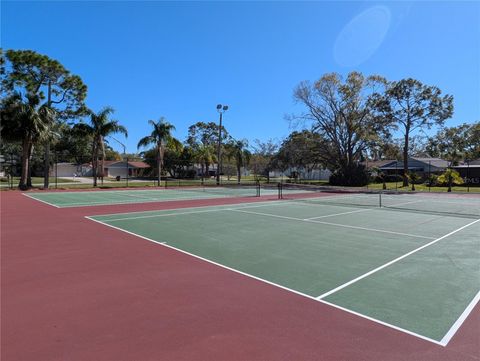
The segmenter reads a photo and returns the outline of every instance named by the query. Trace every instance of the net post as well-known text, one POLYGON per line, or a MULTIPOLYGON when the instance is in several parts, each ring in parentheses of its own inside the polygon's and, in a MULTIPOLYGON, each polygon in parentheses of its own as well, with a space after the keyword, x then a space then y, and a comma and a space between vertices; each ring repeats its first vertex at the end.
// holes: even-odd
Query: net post
POLYGON ((379 195, 379 207, 382 208, 382 192, 380 192, 379 195))
POLYGON ((256 196, 259 197, 260 197, 261 194, 259 193, 261 192, 260 183, 258 179, 256 182, 256 196))
POLYGON ((282 184, 280 181, 277 186, 278 188, 278 199, 283 199, 283 189, 282 184))

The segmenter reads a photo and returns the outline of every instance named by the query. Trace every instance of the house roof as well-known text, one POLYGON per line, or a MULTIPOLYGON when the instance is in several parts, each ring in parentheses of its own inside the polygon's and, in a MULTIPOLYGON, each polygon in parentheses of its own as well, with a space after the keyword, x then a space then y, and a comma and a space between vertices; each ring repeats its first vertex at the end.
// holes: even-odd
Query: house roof
MULTIPOLYGON (((439 158, 417 157, 410 157, 408 160, 408 169, 413 170, 421 170, 426 167, 439 168, 446 168, 449 166, 449 162, 445 160, 439 158)), ((384 170, 403 169, 403 161, 389 160, 391 161, 385 161, 383 165, 373 165, 373 161, 371 166, 369 162, 369 167, 378 167, 384 170)))
POLYGON ((395 163, 397 161, 395 160, 379 160, 375 161, 370 161, 363 163, 369 168, 380 168, 385 166, 391 163, 395 163))
POLYGON ((460 168, 462 169, 473 168, 477 169, 475 168, 480 168, 480 162, 479 164, 475 164, 471 165, 473 164, 468 165, 464 164, 463 165, 453 166, 452 168, 456 169, 460 169, 460 168))
POLYGON ((475 159, 477 160, 472 160, 468 163, 471 165, 480 165, 480 159, 475 159))
MULTIPOLYGON (((441 168, 446 168, 450 165, 448 161, 440 158, 424 157, 411 157, 410 160, 414 160, 434 167, 441 168)), ((397 167, 403 167, 403 163, 400 159, 399 161, 393 160, 380 160, 378 161, 372 161, 367 164, 368 168, 378 167, 384 169, 395 169, 395 162, 398 162, 397 167)), ((480 158, 475 160, 471 160, 469 163, 470 166, 476 165, 480 165, 480 158)), ((467 166, 466 162, 460 164, 467 166)), ((411 168, 416 168, 414 167, 408 167, 411 168)))
MULTIPOLYGON (((131 168, 150 168, 150 165, 142 161, 129 161, 128 163, 128 167, 131 168)), ((123 167, 125 167, 125 161, 120 160, 122 161, 104 161, 104 166, 105 168, 114 167, 122 167, 121 165, 117 166, 117 164, 122 164, 123 162, 123 167)), ((91 162, 87 163, 84 163, 83 166, 91 166, 91 162)))
POLYGON ((135 168, 150 168, 150 165, 142 161, 132 161, 127 163, 129 163, 129 166, 131 166, 135 168))
POLYGON ((449 163, 448 161, 439 158, 419 157, 411 157, 411 159, 427 164, 429 164, 432 166, 440 168, 444 168, 448 167, 449 163))

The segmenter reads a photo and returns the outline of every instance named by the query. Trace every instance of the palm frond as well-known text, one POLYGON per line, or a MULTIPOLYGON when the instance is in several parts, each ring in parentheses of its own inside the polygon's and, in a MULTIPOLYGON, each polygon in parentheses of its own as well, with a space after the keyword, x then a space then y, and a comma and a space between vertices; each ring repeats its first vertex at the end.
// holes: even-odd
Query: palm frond
POLYGON ((152 136, 146 136, 139 140, 139 141, 137 145, 137 149, 142 147, 146 147, 152 144, 155 144, 156 142, 155 138, 152 138, 152 136))

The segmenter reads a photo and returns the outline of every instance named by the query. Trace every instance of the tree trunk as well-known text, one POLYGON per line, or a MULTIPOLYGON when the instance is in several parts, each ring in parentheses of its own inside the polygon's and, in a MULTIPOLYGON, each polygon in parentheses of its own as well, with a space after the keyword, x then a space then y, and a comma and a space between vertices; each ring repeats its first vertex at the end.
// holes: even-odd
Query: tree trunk
POLYGON ((32 183, 31 174, 32 170, 31 169, 33 154, 33 149, 34 147, 33 142, 34 141, 30 140, 30 144, 28 148, 28 160, 27 179, 27 188, 29 188, 33 187, 32 183))
POLYGON ((48 189, 49 187, 49 172, 50 168, 49 159, 49 150, 50 144, 48 140, 45 145, 44 158, 44 189, 48 189))
POLYGON ((102 186, 103 184, 104 177, 105 173, 105 170, 104 163, 106 155, 105 152, 105 148, 103 139, 101 139, 102 154, 101 171, 101 176, 102 186))
POLYGON ((24 139, 22 146, 22 158, 21 175, 18 187, 22 190, 26 190, 28 188, 27 184, 27 180, 29 167, 29 151, 30 145, 29 145, 27 140, 24 139))
POLYGON ((93 187, 97 187, 97 163, 98 159, 97 154, 97 147, 94 145, 92 149, 92 169, 93 183, 93 187))
POLYGON ((408 187, 409 183, 408 178, 408 153, 409 139, 408 132, 405 137, 405 141, 403 151, 403 185, 404 187, 408 187))
POLYGON ((237 166, 237 183, 240 184, 241 178, 241 167, 239 166, 237 166))
MULTIPOLYGON (((45 145, 44 166, 44 189, 48 189, 49 187, 49 172, 50 168, 49 159, 50 143, 48 139, 47 140, 45 145)), ((51 81, 50 79, 48 83, 47 100, 47 105, 50 110, 51 104, 51 93, 52 95, 51 86, 51 81)))
POLYGON ((161 161, 162 163, 161 155, 161 151, 159 146, 157 149, 157 164, 158 176, 157 185, 160 186, 161 184, 161 161))

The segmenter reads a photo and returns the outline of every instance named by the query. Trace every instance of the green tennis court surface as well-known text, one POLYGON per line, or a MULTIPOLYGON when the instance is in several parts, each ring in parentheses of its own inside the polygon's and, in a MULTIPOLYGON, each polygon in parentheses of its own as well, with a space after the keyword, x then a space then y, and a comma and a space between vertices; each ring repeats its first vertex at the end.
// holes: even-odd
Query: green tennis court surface
MULTIPOLYGON (((258 188, 255 186, 242 186, 236 187, 230 186, 228 187, 199 187, 169 188, 146 190, 129 190, 107 191, 102 190, 96 191, 64 192, 31 193, 26 195, 30 197, 43 202, 60 208, 69 207, 92 206, 115 204, 142 203, 168 201, 230 197, 256 197, 258 188)), ((267 190, 262 190, 262 195, 276 195, 278 190, 272 189, 267 190)))
MULTIPOLYGON (((279 286, 436 343, 446 345, 480 298, 480 219, 383 208, 314 203, 310 201, 297 200, 254 203, 230 206, 217 206, 96 216, 89 219, 126 231, 279 286)), ((479 198, 468 200, 480 206, 479 198)))

